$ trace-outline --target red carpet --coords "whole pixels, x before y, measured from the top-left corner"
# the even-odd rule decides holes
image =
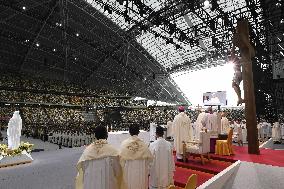
[[[192,156],[189,156],[188,159],[189,160],[188,163],[178,162],[176,162],[176,166],[182,167],[186,168],[200,171],[213,174],[217,174],[232,164],[231,162],[222,161],[218,160],[215,160],[211,159],[211,161],[209,161],[206,159],[205,165],[202,165],[201,163],[201,159],[198,157],[194,159],[193,160]]]
[[[284,150],[261,149],[260,150],[260,155],[248,154],[248,149],[247,147],[233,146],[235,155],[229,156],[225,156],[213,155],[212,153],[211,157],[214,159],[218,159],[224,161],[235,161],[239,160],[244,161],[257,163],[271,165],[275,166],[284,167]]]
[[[185,187],[188,177],[192,175],[193,174],[197,174],[197,184],[198,186],[202,184],[214,176],[213,174],[206,173],[199,171],[189,169],[178,167],[176,167],[176,171],[174,177],[175,185],[181,187]]]

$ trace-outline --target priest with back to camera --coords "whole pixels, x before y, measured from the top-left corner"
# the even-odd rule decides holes
[[[152,189],[167,189],[169,185],[174,184],[173,178],[175,169],[175,165],[173,155],[173,149],[171,143],[167,141],[163,138],[164,133],[164,129],[160,126],[159,125],[156,129],[156,136],[157,140],[152,143],[151,143],[149,148],[152,153],[154,157],[154,159],[151,165],[150,173],[150,177],[149,188]]]
[[[153,158],[152,154],[149,149],[147,145],[138,137],[139,131],[139,125],[133,123],[129,128],[130,137],[122,142],[121,146],[120,157],[120,162],[122,167],[123,175],[121,189],[148,189],[149,181],[148,183],[149,168]]]
[[[77,164],[78,173],[76,179],[76,189],[120,189],[121,177],[122,172],[119,160],[119,152],[107,142],[108,133],[107,132],[107,128],[103,126],[97,126],[94,131],[96,139],[94,143],[90,144],[84,151]]]
[[[178,110],[179,110],[180,113],[179,114],[175,116],[173,123],[173,127],[174,143],[174,147],[176,151],[177,161],[184,161],[182,160],[183,148],[183,142],[186,142],[191,140],[192,132],[191,122],[190,118],[186,115],[184,106],[183,108],[181,105]]]

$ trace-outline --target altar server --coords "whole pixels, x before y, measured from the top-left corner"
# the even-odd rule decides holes
[[[167,124],[167,138],[172,138],[173,134],[173,122],[172,121],[168,121]]]
[[[77,163],[78,174],[76,178],[76,189],[119,189],[121,178],[121,174],[122,172],[119,160],[119,152],[109,144],[108,145],[107,139],[108,135],[106,127],[100,126],[95,127],[95,135],[97,140],[86,148],[79,160],[78,165]]]
[[[122,142],[121,147],[120,156],[121,164],[123,172],[123,179],[121,187],[123,189],[148,189],[148,183],[149,167],[153,157],[150,151],[145,143],[138,137],[139,131],[139,126],[135,124],[129,127],[129,132],[131,136],[127,139]]]
[[[180,106],[178,110],[179,110],[180,113],[179,114],[175,116],[173,123],[174,144],[174,147],[176,151],[177,160],[180,161],[182,161],[183,148],[183,141],[185,141],[186,142],[191,140],[192,132],[191,122],[190,118],[186,115],[184,111],[185,111],[184,107]]]
[[[156,134],[157,140],[152,143],[151,143],[149,148],[152,153],[154,157],[154,159],[151,165],[150,174],[150,181],[149,188],[152,189],[164,189],[168,188],[169,185],[174,184],[173,178],[175,167],[175,165],[173,157],[173,150],[171,145],[170,142],[166,141],[163,137],[164,132],[162,127],[158,126],[156,129]]]

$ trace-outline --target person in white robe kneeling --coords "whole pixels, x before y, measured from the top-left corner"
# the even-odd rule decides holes
[[[77,164],[78,174],[76,178],[76,189],[120,189],[121,180],[122,172],[119,160],[119,152],[107,142],[108,133],[106,127],[101,126],[97,126],[94,131],[95,133],[96,141],[88,146],[84,151]]]
[[[172,184],[174,184],[173,175],[174,177],[175,165],[173,155],[173,149],[171,143],[167,141],[163,138],[164,131],[162,127],[158,126],[156,129],[156,134],[157,140],[152,143],[151,143],[149,148],[152,153],[154,157],[154,159],[151,165],[150,174],[150,184],[149,188],[152,189],[166,189]]]
[[[153,157],[150,151],[147,146],[142,140],[138,138],[139,130],[139,125],[134,124],[129,127],[129,132],[131,136],[127,139],[122,142],[121,147],[120,156],[120,160],[123,172],[123,179],[121,189],[148,189],[148,185],[149,167],[152,161]]]
[[[187,142],[191,140],[192,134],[192,129],[191,122],[190,118],[186,115],[184,111],[185,111],[184,107],[180,106],[182,107],[179,107],[179,114],[175,116],[173,123],[174,144],[174,147],[176,151],[177,160],[179,161],[183,161],[183,155],[182,157],[183,151],[183,142]]]

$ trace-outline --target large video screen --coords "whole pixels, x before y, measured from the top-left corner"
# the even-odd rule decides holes
[[[219,91],[215,92],[209,92],[203,93],[203,105],[209,105],[207,106],[212,105],[220,105],[224,106],[227,105],[226,92],[227,91]]]

